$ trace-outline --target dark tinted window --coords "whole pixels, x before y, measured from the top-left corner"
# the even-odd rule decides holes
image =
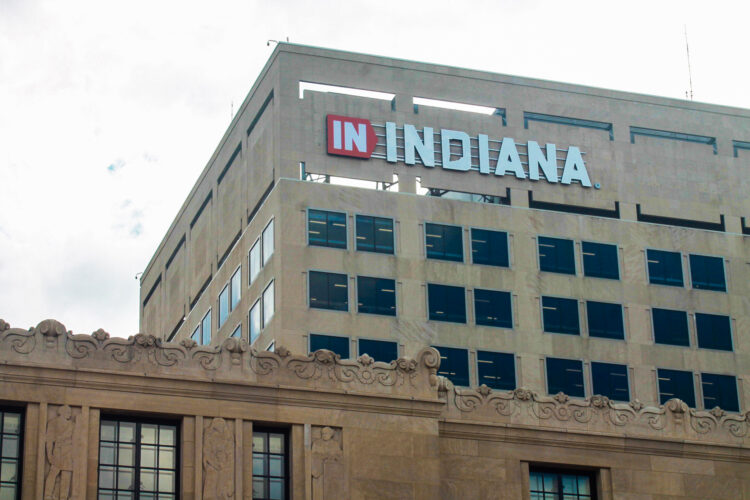
[[[619,270],[617,250],[617,245],[587,242],[582,242],[582,247],[584,274],[585,276],[612,279],[619,279]]]
[[[732,351],[732,346],[730,320],[729,316],[700,313],[695,313],[698,344],[700,348],[714,349]]]
[[[440,353],[440,365],[437,374],[448,378],[454,385],[461,386],[469,386],[469,381],[468,356],[468,351],[464,349],[452,348],[446,347],[434,346]]]
[[[649,280],[650,284],[656,284],[674,286],[683,286],[683,278],[681,254],[677,252],[673,252],[648,249],[647,256]]]
[[[500,390],[512,390],[516,388],[516,382],[514,356],[513,354],[482,351],[477,351],[478,381],[479,384],[485,384],[489,387]]]
[[[545,271],[568,274],[575,274],[574,245],[572,240],[546,237],[538,237],[538,243],[540,270]]]
[[[702,373],[701,378],[704,402],[705,409],[711,409],[717,406],[727,411],[739,412],[739,405],[736,378],[732,376]]]
[[[726,285],[724,271],[723,259],[719,257],[715,257],[696,255],[689,255],[692,284],[692,288],[719,291],[726,291]]]
[[[346,359],[350,357],[350,342],[348,337],[344,337],[316,334],[309,334],[310,353],[322,349],[327,349],[339,355],[342,359]]]
[[[580,333],[578,310],[578,302],[574,299],[570,299],[550,297],[542,297],[543,322],[544,332],[579,335]]]
[[[555,394],[562,392],[573,397],[585,397],[583,370],[581,361],[555,358],[546,358],[548,394]]]
[[[358,343],[359,355],[365,354],[366,353],[376,361],[389,362],[398,359],[398,347],[397,342],[364,339],[359,339]]]
[[[474,296],[476,324],[481,325],[508,328],[512,328],[511,294],[509,292],[488,290],[474,289]]]
[[[465,291],[463,287],[452,286],[433,284],[428,284],[429,320],[466,323]]]
[[[370,216],[356,215],[356,246],[358,251],[364,251],[391,254],[394,254],[394,241],[393,220],[388,218],[383,218]]]
[[[607,303],[591,301],[587,301],[586,305],[588,322],[589,336],[613,339],[624,339],[624,327],[622,310],[622,306],[618,304]]]
[[[427,258],[463,262],[462,228],[461,227],[436,224],[430,223],[425,223],[426,239],[426,252]]]
[[[605,396],[616,401],[630,401],[628,383],[627,366],[616,364],[592,362],[591,365],[593,385],[593,393]]]
[[[693,373],[688,371],[683,371],[664,369],[658,369],[658,380],[660,404],[663,404],[670,399],[675,398],[682,399],[689,407],[695,407],[695,398],[693,378]]]
[[[508,243],[507,232],[478,229],[471,228],[471,235],[472,261],[475,264],[480,264],[507,267],[509,266]]]
[[[682,346],[689,346],[689,338],[687,312],[683,311],[653,308],[652,312],[654,335],[654,343]]]
[[[358,312],[365,313],[395,316],[396,312],[395,287],[395,281],[391,279],[377,278],[359,276],[357,280],[358,304]]]
[[[347,276],[343,274],[332,273],[313,271],[309,271],[309,279],[310,307],[316,308],[348,311],[348,297]]]
[[[318,210],[308,210],[308,241],[310,245],[347,249],[346,230],[346,213],[332,212]]]

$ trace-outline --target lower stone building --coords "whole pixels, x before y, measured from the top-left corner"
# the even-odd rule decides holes
[[[367,355],[348,361],[325,349],[299,356],[278,345],[274,353],[250,348],[244,339],[230,337],[217,346],[199,346],[189,338],[172,344],[146,334],[114,339],[101,329],[90,335],[73,334],[56,320],[45,320],[32,329],[12,328],[0,319],[0,358],[1,500],[68,499],[418,499],[594,499],[598,500],[693,499],[750,499],[750,413],[694,410],[675,398],[656,408],[638,402],[616,403],[602,396],[574,400],[562,393],[550,397],[522,388],[507,392],[493,391],[482,385],[475,389],[457,388],[437,373],[441,358],[434,348],[425,348],[413,359],[401,358],[390,363],[376,362]]]

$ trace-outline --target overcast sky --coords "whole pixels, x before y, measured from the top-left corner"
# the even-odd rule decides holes
[[[0,0],[0,317],[16,327],[29,327],[46,318],[57,318],[76,333],[90,333],[101,326],[114,335],[127,336],[138,332],[138,273],[143,270],[230,121],[232,108],[237,109],[273,49],[265,41],[289,37],[292,42],[673,97],[684,98],[688,83],[684,28],[687,24],[695,100],[750,108],[749,1],[523,1],[461,2],[315,1],[213,2]]]

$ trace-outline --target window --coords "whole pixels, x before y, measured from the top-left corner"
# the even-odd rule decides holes
[[[21,498],[21,463],[23,439],[22,440],[23,422],[21,411],[7,409],[0,411],[0,500],[16,500]]]
[[[346,213],[332,212],[312,209],[308,211],[308,245],[347,249],[346,223]]]
[[[663,404],[670,399],[674,398],[678,398],[685,402],[689,407],[695,407],[695,397],[693,377],[693,373],[688,371],[682,371],[666,369],[657,369],[660,404]]]
[[[515,358],[513,354],[482,351],[477,351],[478,383],[486,385],[491,388],[501,390],[512,390],[516,388]]]
[[[619,275],[617,245],[588,242],[583,241],[582,246],[584,276],[619,280]]]
[[[718,291],[726,292],[726,287],[723,258],[719,257],[696,255],[691,254],[689,257],[691,279],[693,288],[698,289]]]
[[[311,308],[315,308],[335,310],[348,311],[348,295],[347,276],[343,274],[309,271],[309,304]]]
[[[455,386],[469,386],[469,376],[468,353],[467,349],[452,348],[448,347],[432,346],[440,352],[440,366],[436,374],[447,377]]]
[[[478,325],[506,328],[513,328],[511,300],[511,295],[509,292],[488,290],[474,289],[474,299],[476,323]]]
[[[543,327],[545,332],[575,335],[580,335],[580,330],[577,300],[543,296],[542,301]]]
[[[654,284],[683,287],[683,276],[681,254],[677,252],[648,249],[647,256],[649,283]]]
[[[232,334],[231,337],[236,338],[241,338],[242,336],[242,327],[240,323],[235,329]]]
[[[588,326],[589,336],[612,339],[624,339],[624,325],[622,307],[620,304],[607,303],[591,301],[586,302]]]
[[[562,392],[572,397],[585,397],[583,370],[582,361],[556,358],[546,358],[546,369],[548,393],[555,394]]]
[[[258,337],[260,333],[261,327],[261,301],[257,300],[250,310],[249,315],[249,320],[250,344],[253,344]]]
[[[232,276],[230,282],[230,311],[233,311],[237,306],[241,298],[241,267],[239,267]]]
[[[363,313],[376,314],[392,316],[396,316],[395,280],[390,279],[357,276],[358,312]]]
[[[261,268],[261,248],[260,239],[255,242],[250,251],[249,258],[249,285],[257,278]]]
[[[273,254],[274,250],[274,220],[272,219],[265,228],[262,233],[262,251],[263,265],[265,265]]]
[[[732,351],[732,336],[729,316],[700,313],[695,314],[698,344],[700,348]]]
[[[339,355],[343,359],[348,359],[350,356],[350,341],[348,337],[316,334],[309,334],[309,341],[310,353],[322,349],[327,349]]]
[[[711,409],[718,406],[726,411],[739,412],[739,407],[738,394],[736,380],[734,376],[710,374],[704,373],[700,375],[705,409]]]
[[[288,441],[286,433],[280,430],[265,430],[257,427],[253,432],[252,446],[253,450],[253,468],[252,499],[257,500],[279,500],[287,498],[288,480]]]
[[[356,247],[358,251],[363,251],[390,254],[394,254],[394,242],[393,219],[361,215],[356,215]]]
[[[618,364],[592,362],[591,367],[593,386],[593,393],[605,396],[614,401],[630,401],[627,366]]]
[[[221,327],[226,321],[228,317],[229,313],[229,287],[227,284],[221,292],[219,296],[219,315],[217,328],[221,328]]]
[[[504,267],[509,267],[508,236],[506,232],[472,228],[471,233],[472,263]]]
[[[211,309],[209,309],[200,324],[196,327],[191,336],[191,339],[195,341],[199,345],[206,345],[210,344],[211,340]]]
[[[100,441],[98,477],[98,498],[103,500],[128,499],[176,499],[178,488],[178,467],[177,426],[153,422],[143,422],[102,418],[100,426]]]
[[[654,339],[655,343],[680,346],[690,346],[688,327],[687,313],[683,311],[653,308],[652,313]]]
[[[595,482],[593,474],[589,473],[583,473],[579,471],[563,472],[545,469],[530,469],[530,500],[596,500],[596,494]]]
[[[275,281],[271,281],[264,291],[262,295],[263,307],[263,327],[265,328],[270,322],[274,315],[275,311],[274,283]]]
[[[463,323],[466,323],[466,317],[465,294],[463,287],[452,286],[433,284],[428,284],[429,320]]]
[[[358,342],[359,355],[367,354],[372,357],[375,361],[389,362],[398,359],[398,345],[396,342],[376,340],[366,339],[359,339]]]
[[[544,271],[575,275],[574,245],[572,240],[539,236],[538,241],[538,247],[540,270]]]
[[[460,226],[452,226],[430,223],[425,223],[426,247],[426,258],[462,262],[463,260],[463,252],[462,229]]]

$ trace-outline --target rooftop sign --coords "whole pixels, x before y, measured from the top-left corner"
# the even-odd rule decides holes
[[[397,128],[396,122],[387,122],[383,125],[374,125],[367,119],[328,115],[327,120],[328,154],[356,157],[365,159],[373,157],[380,158],[392,163],[402,162],[408,165],[419,163],[428,168],[439,166],[446,170],[463,171],[477,170],[480,174],[500,176],[512,175],[519,179],[539,180],[543,177],[548,183],[570,184],[575,181],[586,187],[592,186],[580,149],[576,145],[561,150],[554,144],[548,143],[543,147],[534,141],[517,144],[513,138],[491,139],[483,133],[473,137],[462,131],[443,129],[437,132],[431,127],[424,127],[421,131],[409,123]],[[557,154],[565,151],[564,162],[560,171]],[[375,127],[384,129],[384,134],[376,134]],[[385,149],[385,154],[375,152],[378,146]]]

